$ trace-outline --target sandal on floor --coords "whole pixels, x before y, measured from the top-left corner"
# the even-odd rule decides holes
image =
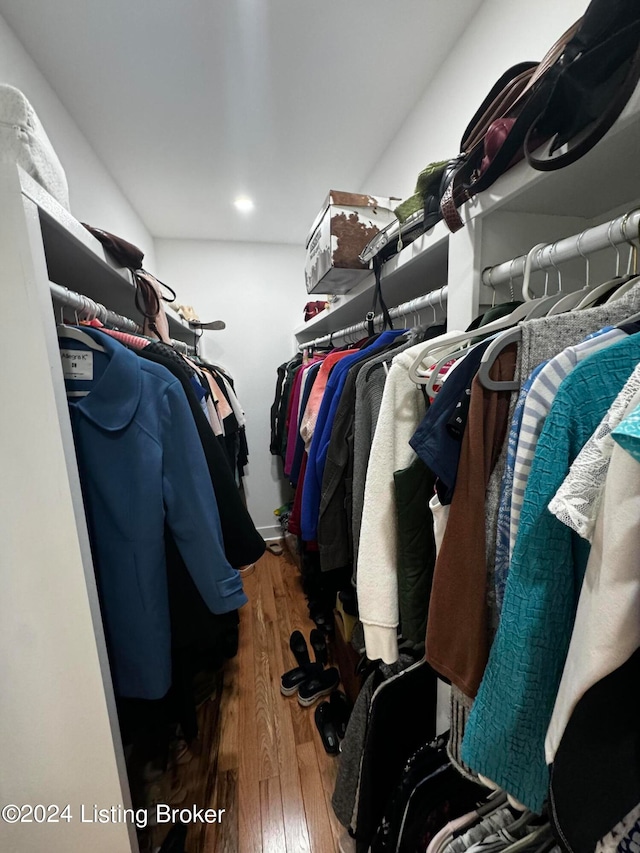
[[[345,736],[348,722],[351,713],[352,707],[346,695],[341,690],[336,690],[331,695],[329,701],[332,716],[338,737],[342,740]]]
[[[268,542],[266,545],[266,549],[272,554],[280,557],[283,553],[283,548],[280,542]]]
[[[340,679],[338,671],[334,666],[330,668],[323,670],[317,675],[305,681],[299,686],[298,695],[298,703],[304,707],[308,707],[319,699],[331,693],[338,686]]]
[[[291,635],[289,645],[299,667],[311,663],[307,644],[303,635],[299,630],[294,630]],[[312,633],[312,645],[313,643],[313,631]]]
[[[329,702],[322,702],[316,707],[314,716],[316,726],[320,734],[324,749],[330,755],[337,755],[339,751],[339,741]]]

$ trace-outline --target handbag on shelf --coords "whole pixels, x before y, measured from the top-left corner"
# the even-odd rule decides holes
[[[579,20],[561,36],[547,53],[541,62],[522,62],[511,67],[498,79],[467,126],[462,137],[461,149],[452,178],[442,197],[441,211],[450,231],[454,232],[465,226],[458,212],[458,207],[478,193],[490,187],[500,175],[524,158],[524,142],[532,120],[531,105],[540,87],[580,25]],[[539,112],[533,107],[536,117]]]
[[[143,251],[133,244],[116,235],[85,223],[81,224],[101,243],[117,264],[121,266],[134,270],[141,269],[144,257]]]
[[[105,249],[118,265],[131,271],[136,288],[135,301],[136,307],[144,319],[143,328],[144,334],[157,337],[165,343],[171,344],[167,318],[162,302],[174,302],[177,294],[170,287],[142,268],[144,253],[137,246],[110,232],[82,223],[85,228],[103,245]],[[163,294],[163,288],[170,292],[170,297]]]
[[[595,146],[616,121],[633,93],[640,78],[640,4],[635,0],[592,0],[583,17],[580,26],[557,62],[544,89],[544,104],[528,130],[524,146],[525,155],[530,165],[539,171],[550,171],[562,168],[576,161]],[[552,139],[549,149],[540,156],[534,154],[537,138]],[[566,144],[567,150],[557,155],[558,150]]]
[[[419,174],[414,194],[395,208],[396,219],[375,235],[360,253],[360,260],[367,264],[377,257],[383,262],[388,260],[436,225],[442,218],[440,203],[443,195],[452,177],[458,162],[457,159],[430,164]]]
[[[468,127],[463,138],[461,163],[443,198],[442,211],[450,231],[458,231],[464,225],[456,208],[486,188],[524,156],[533,168],[543,171],[556,170],[573,163],[593,148],[615,122],[633,93],[640,78],[640,4],[635,0],[592,0],[583,16],[555,43],[518,92],[511,86],[518,76],[515,65],[496,85],[474,118],[478,118],[478,128],[470,133]],[[546,143],[547,151],[541,156],[532,153]],[[494,91],[497,97],[482,111]],[[498,91],[502,80],[505,89]],[[565,145],[567,150],[558,152]]]
[[[323,301],[316,301],[308,302],[304,307],[304,322],[307,322],[327,308],[329,304],[327,301],[321,300]]]

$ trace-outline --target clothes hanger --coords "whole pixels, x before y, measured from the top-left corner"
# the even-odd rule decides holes
[[[519,853],[519,851],[529,850],[534,845],[540,845],[540,842],[544,842],[546,846],[547,840],[552,839],[550,824],[546,823],[515,842],[501,849],[501,853]],[[504,830],[508,832],[512,830],[513,826],[509,825]],[[533,818],[533,813],[529,813],[529,819]]]
[[[488,796],[487,801],[476,809],[479,818],[484,818],[494,813],[507,804],[507,796],[506,792],[499,789],[495,790]]]
[[[548,312],[547,316],[550,317],[574,309],[584,296],[584,288],[574,292],[567,293],[552,306]],[[557,242],[552,245],[549,256],[549,261],[554,268],[558,277],[558,290],[562,293],[562,277],[561,272],[553,259],[553,253],[557,244]],[[583,231],[578,238],[578,251],[582,254],[580,251],[580,241],[584,233]]]
[[[58,339],[73,339],[82,343],[90,349],[102,353],[107,353],[106,349],[102,346],[91,336],[78,327],[80,322],[77,310],[75,313],[76,326],[70,326],[62,323],[57,326],[57,331]],[[90,313],[91,306],[88,300],[84,296],[80,295],[82,302],[80,313]]]
[[[627,243],[631,246],[627,266],[627,277],[623,284],[610,296],[607,302],[614,302],[622,297],[638,283],[637,254],[637,248],[631,239],[626,235],[626,225],[627,217],[631,215],[627,213],[621,225],[621,229]],[[620,257],[620,253],[618,248],[614,246],[617,255],[616,268],[616,274],[619,275]]]
[[[522,329],[518,326],[502,333],[493,340],[483,355],[478,372],[479,381],[487,390],[504,391],[515,391],[520,389],[520,383],[516,380],[496,381],[490,375],[491,370],[499,354],[510,344],[520,342],[522,338]],[[537,261],[547,244],[538,244],[529,251],[525,260],[522,290],[523,298],[530,300],[528,305],[537,300],[531,299],[530,280],[534,255]],[[543,296],[538,302],[538,306],[544,309],[545,313],[539,316],[548,316],[546,312],[549,306],[553,307],[563,296],[561,288],[561,275],[551,256],[555,244],[552,244],[550,254],[550,262],[558,274],[559,284],[559,292],[551,297]],[[548,288],[548,273],[545,279],[545,295]],[[533,312],[530,312],[525,319],[534,319]]]
[[[617,276],[596,286],[589,288],[589,260],[586,256],[586,287],[590,290],[577,305],[576,310],[592,307],[600,298],[610,292],[618,289],[626,280],[622,279]],[[613,219],[609,225],[607,236],[610,244],[613,245],[611,238],[611,231],[614,224]],[[585,257],[582,253],[578,247],[581,256]],[[624,219],[622,226],[624,229]]]
[[[429,377],[419,372],[424,360],[434,353],[447,349],[451,351],[459,344],[477,338],[479,329],[475,329],[470,332],[462,332],[444,341],[441,336],[430,341],[426,344],[424,349],[415,359],[408,372],[410,379],[416,384],[427,384]],[[481,327],[483,337],[508,328],[526,317],[530,309],[530,302],[518,306],[507,316]]]
[[[541,296],[526,319],[529,320],[548,316],[550,310],[559,300],[563,298],[564,294],[560,291],[550,295],[548,294],[549,278],[549,271],[545,269],[545,280],[543,296]],[[543,249],[537,250],[537,252],[534,247],[533,251],[536,251],[536,258],[540,267],[540,259]],[[530,277],[531,271],[531,263],[527,268],[527,264],[525,260],[525,275]],[[524,290],[524,281],[523,283],[523,292]]]
[[[61,310],[61,322],[57,327],[57,334],[59,343],[66,339],[71,339],[80,342],[89,349],[97,352],[106,353],[106,349],[103,347],[88,334],[76,326],[65,325],[64,321],[63,310]],[[72,391],[67,391],[67,398],[77,398],[89,396],[90,391],[85,391],[76,390]],[[81,313],[89,309],[89,302],[82,297]],[[76,323],[79,324],[79,318],[77,310],[75,316]],[[90,304],[95,307],[95,302]],[[82,351],[78,351],[80,356]]]
[[[482,357],[478,372],[479,380],[486,389],[501,391],[514,391],[519,389],[520,385],[518,381],[514,380],[497,381],[491,378],[490,372],[499,354],[510,344],[519,342],[523,334],[520,326],[514,328],[509,328],[496,337],[489,345]],[[548,285],[548,273],[545,279],[545,295],[539,298],[533,298],[529,286],[534,256],[538,261],[541,252],[548,244],[536,244],[527,254],[525,259],[522,292],[525,301],[523,307],[533,305],[533,309],[526,310],[518,322],[535,318],[541,316],[547,316],[548,307],[553,307],[562,296],[562,292],[547,297]],[[480,327],[475,331],[486,331],[489,326]],[[506,319],[510,320],[515,312]]]

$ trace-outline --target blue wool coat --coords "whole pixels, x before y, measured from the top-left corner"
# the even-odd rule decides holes
[[[62,341],[61,348],[91,353],[93,379],[66,379],[67,391],[90,391],[87,396],[69,399],[69,408],[115,689],[120,696],[154,699],[162,697],[171,685],[171,642],[164,537],[166,522],[197,588],[211,612],[219,614],[234,610],[247,601],[239,574],[225,558],[217,504],[199,437],[180,382],[164,367],[141,359],[114,339],[94,329],[82,329],[107,351],[100,353],[71,338]]]

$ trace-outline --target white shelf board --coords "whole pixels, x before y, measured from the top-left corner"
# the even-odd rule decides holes
[[[142,325],[143,319],[135,304],[136,290],[130,270],[117,266],[107,253],[101,243],[77,220],[23,170],[19,170],[22,191],[38,208],[49,277],[53,282],[90,298],[109,309]],[[194,343],[194,333],[183,320],[171,311],[167,311],[170,334],[174,338],[190,344]]]
[[[462,208],[462,217],[466,220],[489,216],[495,210],[581,217],[590,220],[596,220],[611,210],[633,204],[640,194],[640,87],[638,87],[616,123],[591,151],[574,164],[554,172],[538,172],[523,161],[504,174],[491,188],[477,196]]]
[[[447,283],[448,247],[449,232],[444,222],[438,222],[435,227],[404,248],[384,265],[382,273],[382,291],[386,304],[390,308],[436,289]],[[372,307],[375,279],[372,272],[346,294],[337,297],[334,303],[311,320],[296,327],[293,332],[299,341],[303,342],[364,320],[366,314]]]

